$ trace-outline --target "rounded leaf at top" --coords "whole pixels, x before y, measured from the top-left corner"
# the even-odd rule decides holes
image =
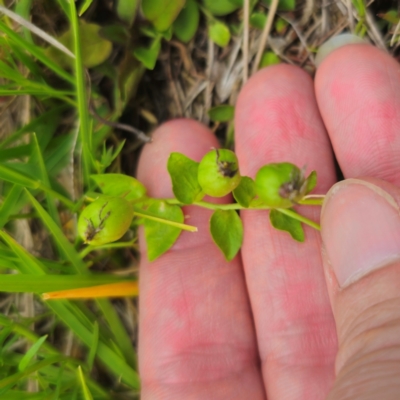
[[[221,122],[227,122],[233,120],[234,116],[234,107],[230,105],[220,105],[212,108],[208,110],[208,114],[210,118],[212,121]]]
[[[213,240],[221,250],[228,261],[232,260],[236,255],[240,249],[243,239],[243,226],[240,218],[236,211],[232,210],[216,210],[213,214],[210,221],[210,229]]]
[[[230,34],[229,28],[223,23],[219,21],[215,21],[210,23],[208,30],[209,35],[212,41],[221,47],[223,47],[227,46],[230,40],[231,35]]]
[[[146,189],[144,185],[139,181],[133,177],[121,174],[113,174],[104,174],[92,175],[91,178],[99,187],[103,194],[111,196],[122,197],[128,201],[134,201],[139,200],[144,197],[146,193]]]
[[[198,6],[195,0],[187,0],[185,5],[178,16],[173,25],[174,34],[176,35],[178,39],[185,43],[189,42],[192,39],[196,32],[198,27],[200,14]]]
[[[185,4],[185,0],[142,0],[142,9],[143,13],[147,19],[151,22],[158,31],[164,31],[168,29],[173,23],[182,9]]]
[[[211,13],[216,16],[223,16],[231,13],[241,7],[241,5],[237,2],[236,2],[229,0],[203,0],[204,7]]]

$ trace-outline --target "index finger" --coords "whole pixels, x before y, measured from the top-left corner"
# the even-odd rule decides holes
[[[239,256],[228,264],[210,237],[208,224],[211,212],[194,206],[183,207],[189,223],[198,227],[198,233],[183,232],[172,249],[151,264],[147,259],[143,234],[139,237],[142,256],[140,266],[139,360],[142,383],[142,399],[185,400],[189,398],[224,399],[241,399],[247,396],[256,400],[264,398],[264,391],[258,367],[258,359],[252,321]],[[171,182],[166,169],[167,160],[171,151],[178,151],[197,161],[212,147],[218,147],[217,140],[211,132],[199,123],[188,120],[175,120],[167,123],[158,128],[153,137],[153,143],[146,145],[141,156],[138,174],[139,178],[147,187],[150,195],[154,197],[172,197]]]

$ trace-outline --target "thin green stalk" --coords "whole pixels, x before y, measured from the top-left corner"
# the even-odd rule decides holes
[[[313,195],[311,196],[307,196],[298,202],[298,204],[303,205],[311,205],[322,206],[323,203],[325,198],[325,195],[320,195],[322,196],[317,195]]]
[[[90,128],[89,111],[89,103],[87,97],[86,89],[85,72],[82,59],[82,53],[80,43],[80,39],[79,24],[76,11],[75,2],[74,0],[69,0],[70,8],[70,15],[74,41],[75,65],[76,93],[78,105],[78,110],[80,122],[80,138],[82,145],[82,150],[84,181],[88,184],[91,171],[92,161],[92,140]]]
[[[277,210],[283,214],[284,214],[305,224],[310,226],[319,231],[320,231],[320,225],[309,219],[299,214],[298,214],[292,210],[288,209],[284,209],[278,208]]]
[[[197,227],[180,223],[173,221],[164,219],[150,215],[141,211],[139,212],[135,210],[134,213],[137,216],[147,219],[162,223],[176,227],[180,229],[192,232],[196,232],[198,231]]]
[[[104,245],[98,246],[93,246],[89,245],[84,248],[80,251],[79,255],[82,259],[86,257],[89,253],[95,250],[101,250],[113,248],[128,248],[132,246],[136,241],[136,239],[127,242],[123,242],[109,243]]]

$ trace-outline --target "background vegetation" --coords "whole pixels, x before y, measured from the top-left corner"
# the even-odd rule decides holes
[[[398,57],[399,14],[396,1],[336,0],[123,0],[18,0],[0,2],[0,270],[0,399],[138,399],[140,386],[135,353],[137,324],[136,287],[138,260],[135,221],[127,234],[117,243],[98,247],[84,246],[76,231],[77,215],[93,196],[97,186],[91,175],[107,173],[134,175],[138,152],[156,126],[168,119],[184,116],[194,118],[210,126],[225,147],[233,147],[233,120],[235,100],[241,87],[258,68],[282,62],[298,65],[313,74],[315,70],[315,54],[320,45],[330,37],[345,31],[355,33]],[[82,297],[100,293],[98,285],[103,285],[105,297],[88,300],[43,300],[42,293],[85,288]],[[111,300],[117,292],[129,296]]]

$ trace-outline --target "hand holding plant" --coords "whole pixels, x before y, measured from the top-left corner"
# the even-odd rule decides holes
[[[400,239],[400,220],[398,208],[399,189],[377,179],[346,181],[335,186],[328,194],[323,207],[321,229],[325,250],[321,258],[321,238],[319,232],[306,225],[304,243],[295,242],[287,233],[274,230],[269,221],[269,211],[240,209],[244,237],[240,256],[227,263],[209,234],[209,222],[214,211],[192,204],[184,206],[185,223],[198,228],[197,234],[183,231],[172,249],[151,263],[147,260],[145,234],[141,231],[140,313],[139,354],[143,399],[184,399],[188,398],[237,399],[323,399],[331,391],[329,399],[337,399],[349,389],[354,398],[363,398],[376,389],[383,399],[397,398],[398,382],[392,373],[398,345],[398,299]],[[325,60],[317,74],[315,87],[307,74],[292,66],[279,66],[258,72],[245,86],[237,102],[235,118],[236,151],[240,175],[257,180],[257,173],[265,164],[287,162],[318,172],[318,184],[313,193],[325,194],[337,179],[333,159],[332,147],[345,177],[373,176],[399,185],[398,166],[400,113],[393,105],[393,83],[398,88],[398,63],[382,52],[367,45],[352,45],[336,51]],[[139,166],[138,179],[146,185],[149,197],[171,199],[174,195],[166,166],[171,153],[181,153],[198,163],[211,147],[218,148],[215,137],[204,126],[189,120],[176,120],[163,125],[155,132],[153,143],[145,146]],[[297,211],[312,221],[319,221],[319,207],[300,206]],[[209,200],[217,208],[227,207],[227,197],[215,197]],[[389,259],[391,266],[369,273],[379,266],[387,265]],[[379,92],[371,76],[379,78]],[[339,337],[339,354],[334,367]],[[304,184],[295,184],[300,193]],[[339,76],[337,71],[347,71]]]

